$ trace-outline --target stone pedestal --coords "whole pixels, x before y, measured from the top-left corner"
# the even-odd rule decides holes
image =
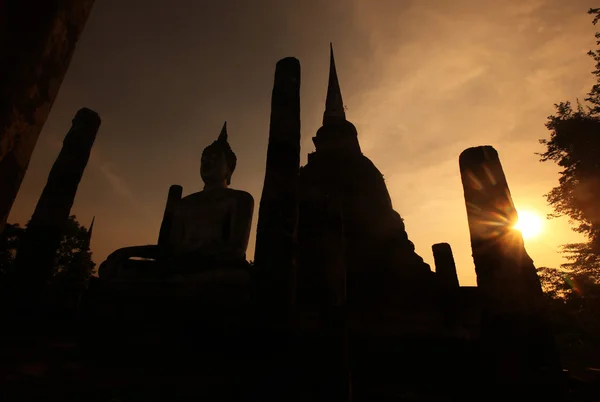
[[[238,327],[245,323],[247,310],[254,301],[255,290],[249,270],[233,268],[217,268],[194,274],[171,276],[166,278],[142,279],[138,278],[106,280],[98,279],[86,295],[86,314],[90,314],[99,320],[119,322],[136,322],[150,329],[156,324],[171,322],[185,323],[195,322],[207,327],[212,326],[214,330]],[[151,262],[135,261],[141,266]]]

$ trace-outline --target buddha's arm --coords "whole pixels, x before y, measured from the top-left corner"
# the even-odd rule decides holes
[[[109,255],[106,259],[112,264],[116,262],[120,262],[134,257],[138,258],[157,259],[168,257],[171,255],[174,249],[178,244],[179,239],[181,239],[181,233],[182,229],[181,222],[181,218],[175,214],[169,238],[168,244],[162,245],[146,245],[127,247],[119,249]]]
[[[183,240],[184,229],[183,226],[184,219],[181,217],[180,211],[176,210],[172,218],[172,223],[168,240],[168,244],[164,245],[163,249],[165,253],[172,255],[175,251],[180,245]]]
[[[157,258],[161,256],[163,250],[156,245],[143,245],[141,246],[137,246],[127,247],[119,249],[112,253],[107,257],[107,260],[126,260],[133,257],[142,258]]]
[[[251,195],[247,193],[241,192],[235,207],[231,212],[230,227],[230,236],[229,241],[217,252],[222,256],[237,259],[244,258],[248,244],[251,228],[254,206],[254,201]]]
[[[133,257],[141,258],[156,259],[161,256],[162,250],[156,245],[144,245],[142,246],[135,246],[122,248],[117,250],[110,254],[104,262],[100,266],[98,272],[101,278],[110,278],[116,276],[118,276],[123,263]]]
[[[254,207],[254,200],[250,194],[244,193],[237,208],[231,221],[231,234],[232,238],[230,243],[234,249],[237,256],[244,257],[246,252],[249,240],[251,229]]]

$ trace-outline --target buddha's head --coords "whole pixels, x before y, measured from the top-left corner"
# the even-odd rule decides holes
[[[223,183],[229,185],[231,181],[231,177],[235,169],[237,160],[235,153],[232,150],[227,140],[226,122],[218,138],[218,139],[204,149],[201,159],[201,168],[200,170],[202,179],[207,186],[222,186]]]

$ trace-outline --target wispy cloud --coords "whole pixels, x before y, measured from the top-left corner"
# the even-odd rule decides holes
[[[516,203],[545,211],[542,195],[558,180],[554,168],[538,162],[533,152],[540,150],[537,139],[549,135],[544,124],[555,102],[581,97],[592,83],[593,62],[584,54],[594,46],[594,29],[586,12],[598,0],[507,0],[503,1],[459,0],[335,0],[324,5],[312,0],[291,8],[273,0],[268,12],[254,8],[232,10],[218,2],[207,8],[192,2],[179,10],[147,7],[158,12],[140,18],[136,8],[124,8],[122,2],[107,0],[93,10],[96,23],[86,27],[87,42],[82,41],[62,90],[63,109],[73,111],[83,100],[103,113],[103,129],[87,169],[100,177],[97,184],[110,189],[106,198],[106,224],[122,234],[108,236],[103,246],[107,252],[122,245],[148,242],[159,224],[167,186],[171,183],[182,183],[187,192],[198,187],[197,155],[189,150],[213,141],[215,114],[234,121],[244,134],[233,139],[240,163],[234,184],[252,192],[258,201],[262,185],[274,61],[289,54],[300,58],[302,65],[303,158],[314,149],[311,139],[320,123],[327,72],[327,42],[334,40],[340,81],[350,120],[357,126],[363,151],[385,175],[394,205],[406,220],[408,232],[421,256],[432,262],[430,244],[440,241],[451,242],[464,283],[474,282],[465,208],[458,169],[458,154],[467,147],[488,144],[498,148]],[[552,227],[549,246],[537,251],[543,265],[556,265],[555,250],[570,232],[566,225]],[[137,34],[124,43],[121,39],[134,26]],[[274,22],[256,30],[256,19]],[[235,27],[221,36],[223,24]],[[155,206],[146,220],[145,205]],[[220,43],[208,40],[218,34]],[[106,23],[114,28],[107,34]],[[158,21],[164,29],[156,31]]]
[[[137,197],[129,184],[119,173],[115,163],[104,159],[100,149],[93,149],[90,155],[87,168],[99,173],[106,181],[114,193],[126,201],[132,206],[146,213],[151,213],[150,208]],[[49,147],[59,153],[62,148],[62,141],[55,137],[51,137],[46,140]]]
[[[88,166],[100,174],[106,181],[112,190],[120,197],[138,210],[148,215],[152,213],[151,209],[137,197],[126,180],[120,175],[114,162],[104,160],[100,154],[99,150],[93,150],[89,160]]]
[[[536,164],[535,151],[538,139],[547,135],[544,125],[547,116],[553,112],[553,103],[575,98],[591,79],[592,62],[585,68],[586,50],[593,45],[593,28],[586,13],[589,1],[577,0],[572,3],[553,0],[482,2],[476,0],[391,2],[385,7],[373,7],[370,1],[354,0],[358,28],[370,38],[372,56],[368,61],[370,71],[376,71],[377,82],[365,82],[360,91],[345,95],[349,118],[357,124],[363,150],[385,174],[394,205],[407,220],[407,227],[420,252],[426,257],[433,237],[461,246],[456,259],[462,267],[472,264],[468,252],[468,232],[458,166],[458,154],[468,147],[489,144],[497,147],[507,172],[523,163]],[[527,174],[512,175],[511,187],[518,189],[535,179]],[[362,78],[345,76],[341,69],[341,81]],[[465,278],[469,282],[474,277],[471,271]],[[543,208],[542,192],[538,197]],[[538,172],[533,164],[529,170]]]
[[[107,163],[101,163],[103,164],[98,164],[97,168],[98,168],[110,185],[115,192],[132,203],[133,204],[139,203],[125,180],[114,171],[114,165]]]

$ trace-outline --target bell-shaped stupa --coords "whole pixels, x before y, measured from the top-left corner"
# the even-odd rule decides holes
[[[355,126],[346,117],[332,49],[331,50],[329,83],[322,126],[313,139],[316,151],[308,155],[308,163],[300,170],[300,190],[298,236],[299,249],[298,286],[298,300],[331,297],[332,289],[344,288],[349,302],[384,297],[392,294],[399,278],[429,277],[432,273],[428,265],[415,252],[414,244],[408,239],[402,218],[394,209],[382,174],[371,161],[361,151]]]

